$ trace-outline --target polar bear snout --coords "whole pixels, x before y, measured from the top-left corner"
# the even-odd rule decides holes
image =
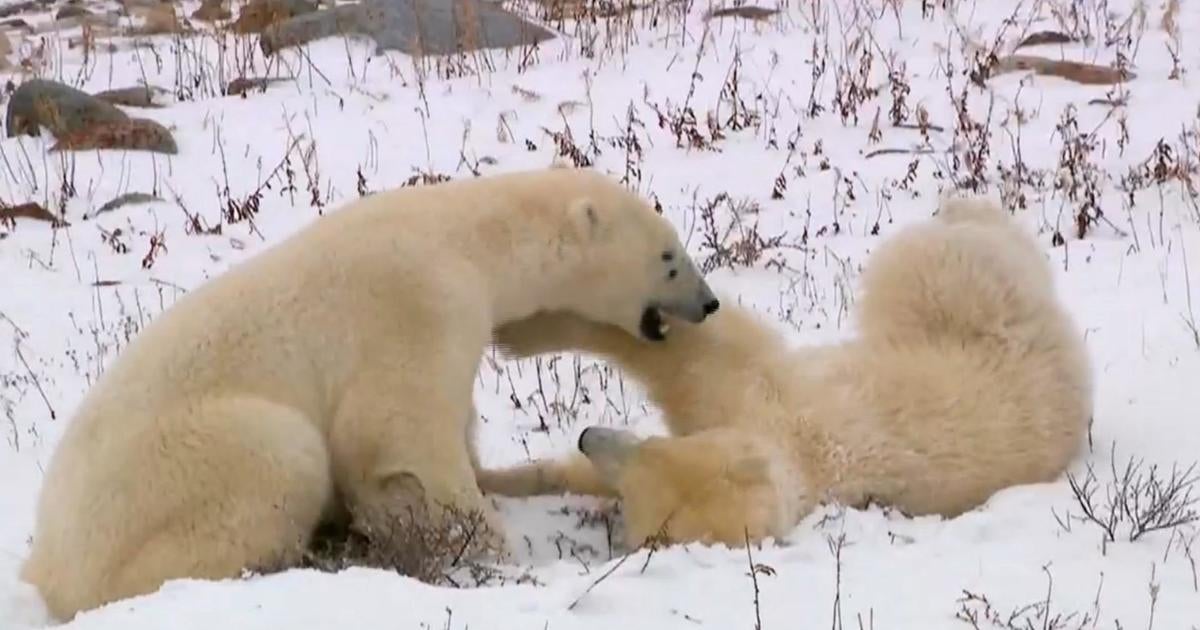
[[[701,280],[697,291],[689,298],[664,302],[660,308],[666,314],[693,323],[701,323],[709,316],[718,311],[720,307],[720,302],[707,283]]]
[[[640,442],[639,438],[629,431],[593,426],[584,429],[580,434],[577,445],[581,452],[589,457],[620,457],[626,454]]]
[[[582,431],[578,439],[577,447],[594,465],[603,477],[611,481],[617,479],[621,466],[641,442],[640,438],[628,431],[594,426],[589,426]]]

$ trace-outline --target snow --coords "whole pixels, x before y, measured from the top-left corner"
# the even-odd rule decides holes
[[[1046,175],[1040,186],[1026,182],[1021,220],[1038,232],[1070,308],[1086,332],[1098,382],[1092,446],[1071,469],[1078,476],[1095,467],[1099,501],[1130,455],[1165,469],[1200,460],[1200,339],[1200,210],[1179,179],[1143,186],[1129,202],[1122,179],[1164,144],[1184,171],[1200,165],[1200,93],[1194,87],[1200,4],[1178,2],[1175,38],[1161,27],[1169,2],[950,3],[861,1],[796,3],[761,24],[734,18],[704,21],[705,6],[674,4],[653,25],[646,12],[566,29],[572,36],[543,46],[534,59],[492,53],[420,71],[402,54],[373,58],[366,42],[328,40],[271,61],[270,73],[294,77],[243,98],[216,95],[218,77],[233,78],[245,64],[265,73],[253,39],[155,37],[156,50],[126,48],[87,56],[51,35],[41,71],[95,91],[148,81],[185,97],[161,109],[127,110],[171,126],[182,150],[176,157],[116,151],[51,154],[47,138],[0,139],[0,199],[61,207],[65,180],[75,188],[65,205],[69,229],[21,218],[0,242],[0,436],[0,627],[17,630],[50,624],[35,592],[15,577],[27,549],[42,468],[89,382],[141,326],[180,295],[357,195],[359,170],[371,191],[401,184],[419,172],[460,177],[547,165],[560,158],[550,132],[569,132],[598,168],[625,174],[627,151],[608,142],[631,126],[644,152],[631,183],[660,202],[700,262],[714,254],[706,230],[723,243],[782,235],[782,245],[708,275],[714,286],[773,315],[795,343],[822,343],[853,332],[852,297],[859,266],[872,247],[900,225],[930,216],[940,190],[952,188],[955,158],[982,147],[975,134],[956,139],[955,99],[965,88],[970,119],[988,130],[987,194],[1000,195],[1000,173],[1018,161]],[[394,573],[357,567],[336,574],[305,570],[216,582],[177,580],[152,593],[81,614],[65,627],[79,630],[319,628],[756,628],[806,627],[919,628],[1200,628],[1196,523],[1152,532],[1129,542],[1125,524],[1107,544],[1096,524],[1079,521],[1081,510],[1065,477],[1053,483],[1009,488],[974,511],[952,520],[825,506],[798,524],[789,537],[747,551],[688,545],[620,556],[601,526],[578,527],[575,511],[602,504],[580,497],[498,500],[520,553],[508,570],[537,580],[473,588],[434,587]],[[501,465],[568,452],[588,424],[627,425],[647,434],[663,430],[656,411],[618,370],[583,354],[514,362],[488,357],[476,387],[485,464]],[[1087,85],[1015,71],[974,87],[962,71],[971,64],[962,37],[1009,52],[1025,31],[1064,29],[1055,16],[1093,32],[1089,43],[1032,47],[1020,52],[1105,64],[1124,56],[1137,77],[1123,87]],[[1089,161],[1104,217],[1079,238],[1073,221],[1081,202],[1054,186],[1064,135],[1055,129],[1072,105],[1079,133],[1095,135]],[[715,151],[679,148],[652,108],[669,115],[686,102],[694,109],[699,133],[707,135],[706,117],[758,112],[746,130],[725,129]],[[931,152],[917,153],[922,133],[889,124],[888,50],[909,84],[907,121],[916,124],[918,104],[929,113]],[[844,122],[837,109],[839,67],[856,82],[864,49],[874,55],[866,87],[880,90]],[[239,203],[268,179],[252,223],[222,221],[223,187]],[[130,191],[156,192],[164,201],[131,205],[84,220],[109,199]],[[735,67],[741,110],[721,94]],[[189,215],[221,228],[220,234],[192,234]],[[721,193],[712,221],[706,225],[702,208]],[[781,172],[788,183],[780,200],[770,194]],[[166,248],[145,259],[159,233]],[[865,157],[881,147],[911,152]],[[813,55],[825,67],[814,86]],[[1118,109],[1089,101],[1123,98]],[[120,230],[121,252],[104,235]],[[870,139],[877,109],[881,141]]]

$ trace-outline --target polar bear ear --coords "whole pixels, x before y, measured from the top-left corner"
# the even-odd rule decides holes
[[[767,481],[770,464],[766,457],[758,455],[750,455],[739,458],[730,465],[726,472],[726,476],[735,483],[741,485],[747,485]]]

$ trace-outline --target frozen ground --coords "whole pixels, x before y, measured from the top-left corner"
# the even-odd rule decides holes
[[[45,626],[39,599],[14,577],[27,548],[40,471],[89,382],[143,324],[178,296],[365,189],[395,186],[421,174],[460,177],[582,159],[619,174],[659,201],[720,289],[773,315],[802,344],[853,333],[852,296],[863,255],[900,225],[930,215],[939,189],[977,185],[1014,203],[1055,264],[1063,293],[1086,332],[1098,382],[1092,449],[1072,470],[1080,484],[1095,467],[1093,506],[1102,519],[1115,496],[1152,498],[1175,464],[1184,469],[1200,457],[1200,210],[1196,209],[1200,142],[1200,2],[824,0],[796,3],[761,23],[733,17],[704,22],[704,6],[676,4],[595,23],[562,26],[570,35],[533,55],[473,55],[421,69],[401,54],[372,59],[369,44],[329,40],[264,63],[252,39],[210,34],[153,38],[154,48],[83,53],[55,35],[17,50],[40,72],[94,91],[146,81],[176,93],[169,107],[137,112],[173,127],[181,152],[173,158],[115,151],[49,154],[47,139],[0,140],[0,199],[66,209],[67,229],[23,218],[0,230],[0,628]],[[690,546],[639,552],[622,562],[601,525],[579,527],[578,511],[599,506],[594,500],[549,498],[501,503],[522,555],[517,561],[537,582],[460,589],[435,587],[380,570],[301,571],[222,582],[175,581],[156,593],[83,614],[67,626],[80,630],[311,628],[665,629],[670,628],[1200,628],[1196,522],[1136,536],[1125,518],[1107,543],[1066,481],[1006,490],[978,510],[951,521],[827,507],[799,524],[787,539],[751,551]],[[628,424],[648,433],[661,430],[656,413],[619,373],[587,356],[485,363],[477,387],[486,463],[501,464],[568,451],[586,424]],[[1087,42],[1026,47],[1020,52],[1104,64],[1122,60],[1137,76],[1122,86],[1092,85],[1017,70],[974,85],[970,76],[991,49],[1006,55],[1027,34],[1042,29],[1086,37]],[[218,96],[217,84],[240,71],[293,78],[242,98]],[[163,200],[90,216],[105,202],[125,192],[157,193]],[[1131,457],[1145,462],[1129,484],[1121,473]]]

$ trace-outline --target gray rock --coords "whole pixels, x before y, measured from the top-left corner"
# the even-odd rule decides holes
[[[164,200],[159,197],[148,193],[138,192],[130,192],[121,195],[105,203],[90,215],[85,213],[83,217],[86,220],[127,205],[149,203]]]
[[[225,89],[225,95],[244,95],[253,90],[264,90],[270,85],[274,83],[289,80],[286,78],[270,78],[254,77],[250,78],[240,77],[229,82]]]
[[[72,5],[68,5],[61,8],[56,12],[55,17],[56,20],[65,20],[70,18],[83,17],[89,17],[93,15],[87,8],[80,6]]]
[[[112,104],[130,107],[147,108],[158,108],[163,106],[154,101],[155,91],[151,87],[137,86],[135,87],[121,88],[103,91],[95,94],[95,97]]]
[[[39,3],[34,1],[23,1],[8,4],[4,6],[0,6],[0,18],[5,18],[17,14],[35,10],[39,8]]]
[[[316,3],[309,0],[251,0],[243,6],[238,18],[232,26],[233,31],[239,33],[260,33],[270,25],[317,11],[318,7]]]
[[[339,6],[292,18],[275,24],[263,31],[260,42],[264,54],[269,55],[286,48],[337,35],[354,34],[368,36],[376,42],[376,55],[385,50],[394,50],[413,55],[441,55],[464,51],[525,46],[554,38],[555,34],[491,3],[479,0],[364,0],[357,4]]]
[[[22,135],[39,136],[39,125],[48,128],[56,136],[79,131],[97,122],[114,123],[128,120],[128,115],[113,105],[77,89],[58,82],[40,79],[28,79],[14,91],[7,107],[5,122],[7,137]]]

